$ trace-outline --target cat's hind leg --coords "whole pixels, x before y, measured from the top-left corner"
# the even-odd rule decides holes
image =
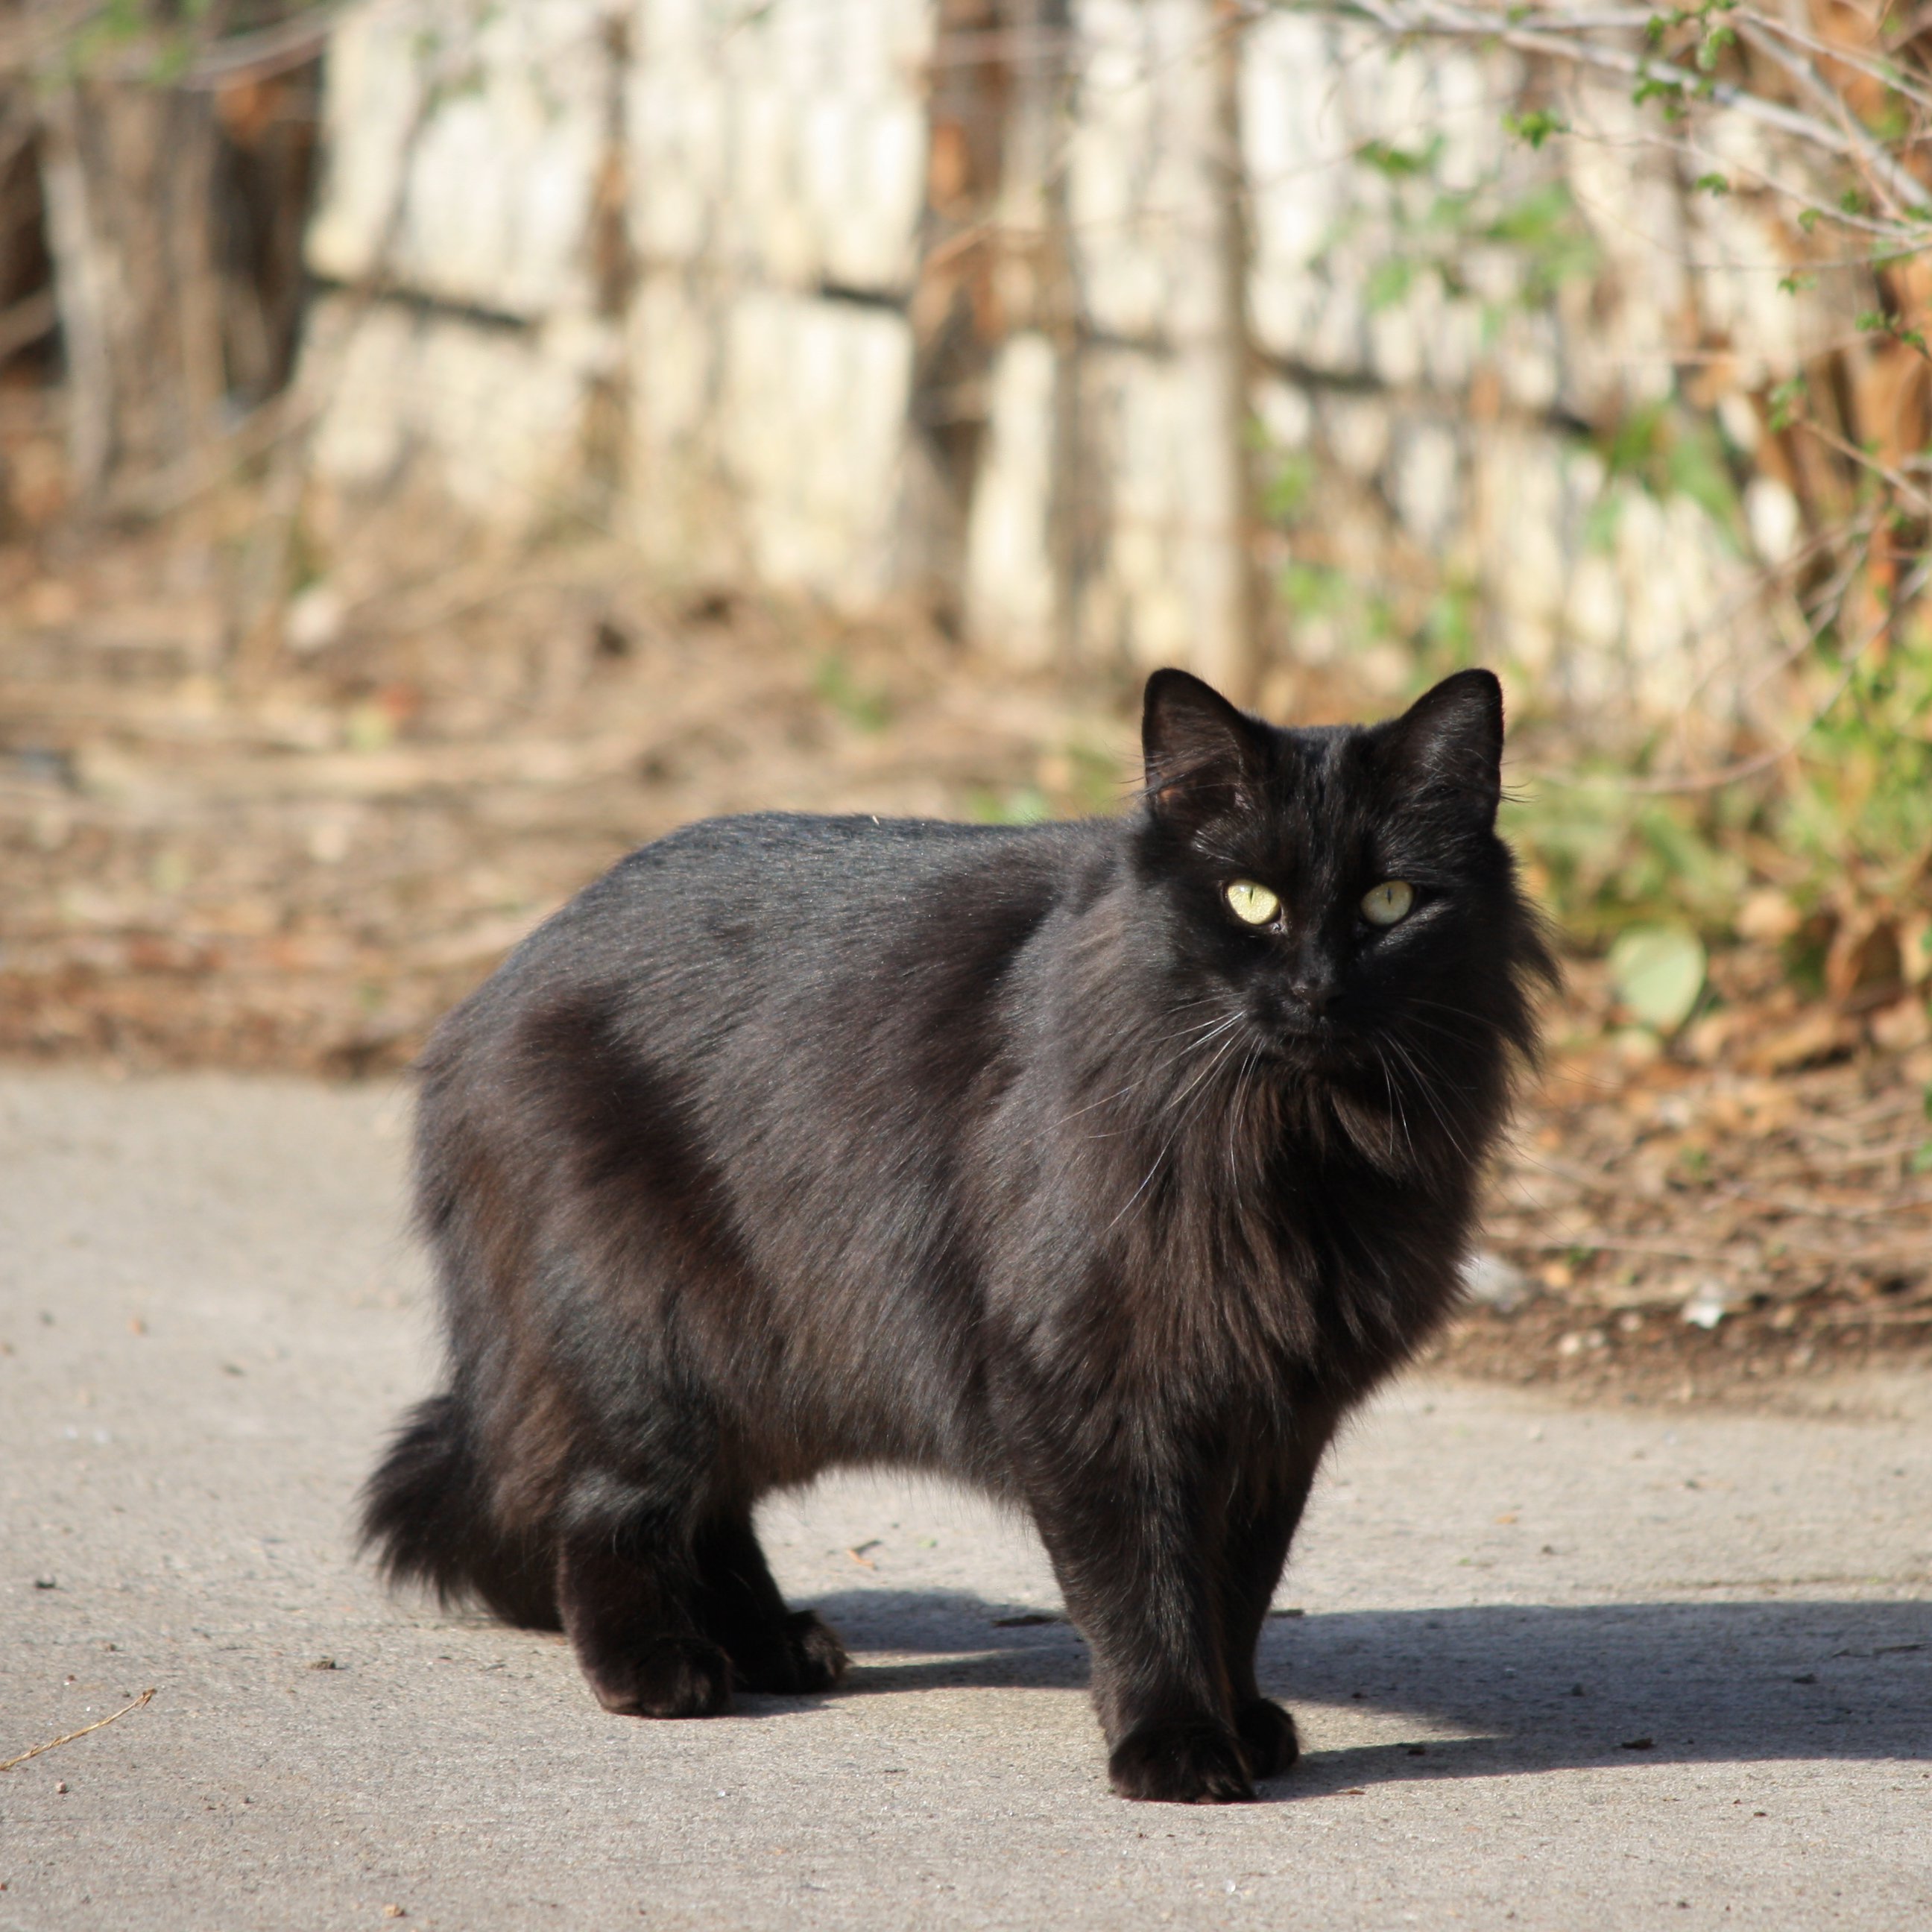
[[[1281,1706],[1261,1694],[1256,1679],[1254,1653],[1300,1510],[1298,1503],[1291,1513],[1276,1506],[1231,1521],[1228,1531],[1223,1576],[1222,1643],[1229,1677],[1234,1726],[1252,1774],[1258,1780],[1278,1776],[1291,1768],[1300,1755],[1298,1736],[1292,1717]]]
[[[1259,1691],[1256,1671],[1256,1647],[1326,1441],[1325,1431],[1310,1452],[1298,1453],[1264,1485],[1244,1480],[1231,1504],[1225,1530],[1221,1576],[1222,1650],[1228,1677],[1234,1726],[1252,1776],[1259,1780],[1280,1775],[1291,1768],[1300,1755],[1298,1732],[1290,1713]]]
[[[666,1718],[720,1714],[730,1706],[731,1666],[725,1651],[702,1633],[693,1614],[697,1580],[691,1537],[680,1521],[633,1509],[618,1516],[608,1511],[585,1512],[560,1539],[556,1593],[563,1626],[584,1674],[601,1704],[614,1713]]]
[[[843,1677],[849,1661],[837,1635],[811,1610],[788,1610],[772,1576],[748,1514],[731,1511],[714,1516],[700,1526],[693,1545],[698,1585],[693,1605],[700,1628],[730,1657],[735,1682],[746,1690],[778,1694],[802,1694],[829,1689]]]

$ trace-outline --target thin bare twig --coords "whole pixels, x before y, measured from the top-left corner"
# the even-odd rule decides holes
[[[1573,789],[1610,788],[1629,794],[1662,795],[1707,790],[1732,783],[1768,770],[1794,753],[1828,716],[1850,687],[1864,653],[1892,626],[1900,610],[1910,604],[1932,580],[1932,560],[1915,570],[1868,633],[1842,660],[1842,674],[1803,726],[1768,750],[1710,772],[1672,778],[1642,778],[1592,774],[1578,778],[1548,772],[1528,774],[1538,782]]]
[[[1775,35],[1795,46],[1862,74],[1918,104],[1932,106],[1932,97],[1912,84],[1894,62],[1881,62],[1850,47],[1827,43],[1786,20],[1780,20],[1755,8],[1733,6],[1724,9],[1724,24]],[[1660,10],[1648,7],[1628,7],[1588,14],[1572,14],[1558,8],[1540,9],[1519,15],[1515,24],[1546,27],[1551,31],[1568,33],[1591,31],[1648,31],[1660,22]]]
[[[1897,470],[1881,462],[1871,452],[1858,448],[1811,416],[1799,417],[1793,426],[1810,433],[1840,454],[1871,470],[1901,495],[1912,502],[1922,512],[1932,512],[1932,496],[1915,485]]]
[[[128,1704],[94,1723],[42,1743],[0,1764],[0,1772],[9,1772],[32,1759],[100,1729],[149,1702],[156,1694],[157,1687],[150,1687]]]
[[[303,11],[290,19],[248,32],[209,41],[202,47],[181,84],[194,89],[220,89],[241,82],[268,79],[318,58],[330,34],[346,9],[333,6]]]
[[[1499,1236],[1498,1245],[1526,1252],[1627,1253],[1664,1258],[1736,1265],[1735,1258],[1721,1250],[1704,1246],[1639,1240],[1624,1240],[1581,1234],[1552,1238],[1522,1239]]]
[[[1832,154],[1858,162],[1892,200],[1923,218],[1932,216],[1932,191],[1869,137],[1852,127],[1840,127],[1728,82],[1719,81],[1673,61],[1580,38],[1553,28],[1514,25],[1508,14],[1451,4],[1450,0],[1291,0],[1287,10],[1324,13],[1366,20],[1394,36],[1490,41],[1514,49],[1676,88],[1686,97],[1732,111]]]

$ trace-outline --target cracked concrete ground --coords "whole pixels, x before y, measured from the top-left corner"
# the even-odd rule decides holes
[[[1905,1380],[1840,1387],[1836,1411],[1801,1417],[1568,1407],[1477,1386],[1403,1382],[1354,1428],[1326,1472],[1264,1643],[1263,1682],[1298,1712],[1308,1756],[1252,1808],[1132,1807],[1108,1794],[1080,1646],[1030,1534],[969,1496],[870,1477],[842,1479],[767,1511],[766,1540],[788,1592],[822,1607],[855,1652],[850,1685],[824,1700],[747,1699],[730,1718],[674,1726],[610,1718],[593,1706],[561,1643],[385,1597],[349,1554],[350,1499],[396,1409],[430,1386],[434,1365],[418,1261],[401,1233],[402,1090],[210,1076],[134,1082],[20,1070],[0,1075],[0,1760],[94,1721],[153,1685],[152,1702],[0,1775],[0,1929],[577,1927],[1042,1927],[1910,1928],[1932,1922],[1932,1389]]]

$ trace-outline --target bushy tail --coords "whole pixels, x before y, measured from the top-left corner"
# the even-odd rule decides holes
[[[491,1520],[483,1473],[476,1456],[462,1402],[454,1395],[441,1395],[422,1402],[410,1412],[362,1492],[362,1547],[377,1549],[379,1567],[391,1584],[418,1583],[432,1589],[443,1604],[475,1598],[500,1619],[530,1628],[560,1628],[550,1551],[540,1539],[506,1535]]]

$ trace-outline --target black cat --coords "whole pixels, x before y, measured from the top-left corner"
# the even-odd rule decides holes
[[[1480,1179],[1534,1036],[1532,991],[1555,967],[1495,826],[1504,723],[1496,680],[1464,671],[1378,726],[1282,730],[1239,711],[1189,674],[1159,671],[1146,688],[1144,800],[1124,818],[1014,829],[771,815],[698,824],[630,855],[536,932],[440,1029],[423,1059],[416,1187],[441,1282],[450,1388],[412,1414],[367,1490],[365,1527],[391,1575],[474,1596],[508,1622],[566,1630],[596,1695],[611,1711],[671,1718],[723,1712],[734,1688],[796,1694],[835,1684],[847,1659],[827,1627],[782,1601],[752,1530],[758,1498],[838,1465],[904,1464],[973,1482],[1030,1511],[1087,1642],[1114,1788],[1135,1798],[1240,1800],[1297,1756],[1292,1720],[1256,1688],[1256,1641],[1318,1462],[1343,1413],[1414,1350],[1455,1304]]]

